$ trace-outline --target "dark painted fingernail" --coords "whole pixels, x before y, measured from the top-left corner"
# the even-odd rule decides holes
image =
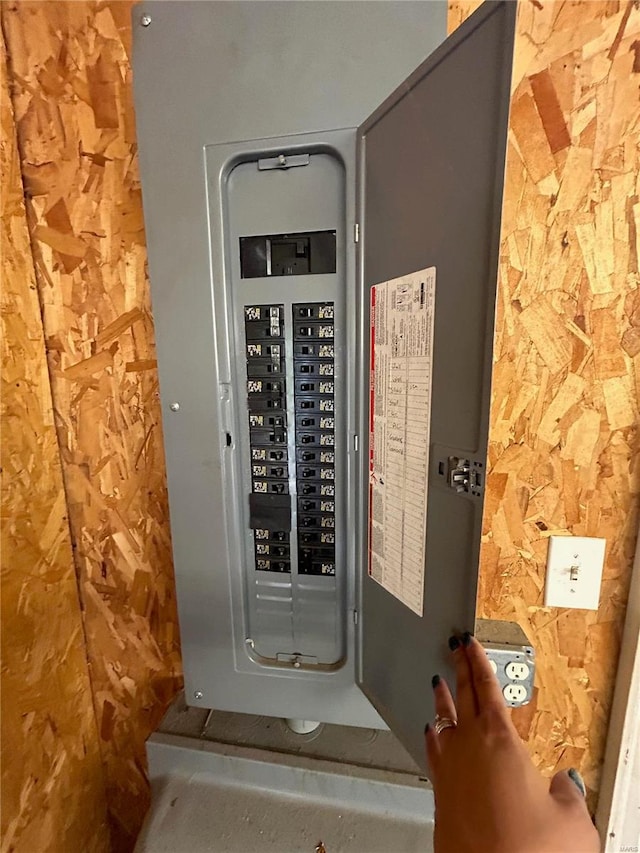
[[[432,678],[431,682],[434,689],[438,686],[441,680],[441,678],[439,674],[435,674]]]
[[[458,638],[455,636],[451,636],[448,641],[448,643],[449,647],[452,652],[456,651],[460,646],[460,642]]]
[[[471,643],[472,635],[469,631],[467,631],[462,634],[462,644],[465,648],[469,647],[470,643]]]
[[[424,731],[425,735],[428,733],[431,727],[429,723],[426,723]]]
[[[586,787],[582,776],[578,770],[574,768],[570,768],[567,772],[570,778],[574,783],[581,793],[583,797],[586,797]]]

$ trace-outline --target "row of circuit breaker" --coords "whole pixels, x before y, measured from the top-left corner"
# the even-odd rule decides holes
[[[297,573],[312,575],[335,575],[335,516],[334,303],[323,302],[292,305],[295,432],[295,459],[289,459],[289,437],[287,417],[286,361],[283,305],[245,306],[245,325],[247,364],[247,394],[249,415],[252,492],[249,499],[251,526],[254,530],[256,570],[291,573],[291,522],[290,465],[297,499]]]

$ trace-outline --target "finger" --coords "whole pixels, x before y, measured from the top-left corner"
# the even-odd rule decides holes
[[[441,752],[441,743],[432,726],[427,724],[425,731],[425,743],[426,747],[427,763],[432,782],[434,782],[437,775],[440,762]]]
[[[459,722],[463,723],[476,715],[477,708],[470,668],[465,651],[457,637],[453,636],[449,639],[449,647],[453,654],[456,676],[456,704]]]
[[[487,654],[478,640],[470,634],[464,634],[463,639],[463,645],[470,670],[473,687],[479,711],[491,707],[497,710],[507,718],[508,714],[504,698],[497,678],[491,667]]]
[[[455,703],[447,683],[438,675],[434,675],[432,681],[432,685],[434,692],[434,699],[435,711],[438,716],[451,719],[457,722],[457,713]]]
[[[586,804],[585,800],[586,792],[586,787],[583,779],[580,773],[574,768],[570,768],[568,771],[564,770],[555,774],[551,781],[549,790],[551,795],[555,801],[564,806],[574,806],[579,802],[586,810]]]

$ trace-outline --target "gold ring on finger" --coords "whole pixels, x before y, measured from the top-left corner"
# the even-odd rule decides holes
[[[434,729],[435,733],[439,735],[442,731],[448,728],[457,728],[457,721],[451,718],[438,715],[436,715],[434,722]]]

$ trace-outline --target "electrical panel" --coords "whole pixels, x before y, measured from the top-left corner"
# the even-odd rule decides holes
[[[144,3],[135,8],[135,89],[154,317],[158,345],[172,528],[187,701],[205,707],[374,727],[391,726],[419,762],[423,762],[423,727],[431,706],[430,675],[448,670],[446,640],[452,632],[473,626],[483,498],[499,232],[515,4],[488,2],[404,81],[408,53],[419,52],[440,4],[366,3],[317,4],[287,3],[288,15],[273,18],[274,3]],[[403,509],[391,522],[373,496],[374,461],[394,457],[413,464],[404,451],[410,438],[420,457],[419,495],[400,494]],[[371,562],[383,527],[389,543],[400,540],[418,559],[419,604],[409,606]],[[406,407],[377,433],[372,422],[391,391],[416,395],[419,418]],[[372,288],[385,286],[391,301],[372,306]],[[279,69],[278,86],[260,90],[268,69]],[[351,84],[358,82],[366,108],[358,114]],[[390,79],[400,86],[365,120],[366,113],[392,89]],[[428,380],[428,394],[422,394],[417,365]],[[224,80],[215,78],[216,62],[226,62]],[[311,39],[303,66],[298,61],[305,39]],[[409,563],[394,554],[400,578]],[[362,10],[366,4],[370,28],[362,31]],[[382,52],[370,41],[377,32]]]

